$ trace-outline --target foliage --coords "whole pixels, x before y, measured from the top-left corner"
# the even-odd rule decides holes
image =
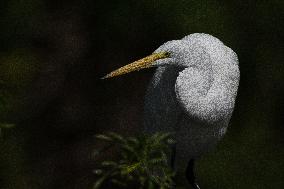
[[[175,143],[170,137],[171,133],[157,133],[150,136],[144,135],[136,137],[124,137],[115,133],[109,133],[105,135],[97,135],[96,137],[109,143],[110,143],[110,146],[116,145],[119,150],[119,159],[116,161],[102,161],[99,168],[94,171],[99,177],[95,183],[94,188],[95,189],[101,188],[104,183],[108,182],[125,187],[134,184],[138,185],[140,189],[145,188],[151,189],[154,188],[159,188],[163,189],[170,188],[174,185],[173,179],[174,175],[174,171],[170,168],[167,155],[169,154],[170,146]]]

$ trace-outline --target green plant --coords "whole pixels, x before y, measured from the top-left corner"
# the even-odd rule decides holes
[[[171,149],[171,145],[175,143],[170,137],[171,133],[157,133],[150,136],[144,135],[136,137],[124,137],[115,133],[109,133],[104,135],[97,135],[96,137],[109,143],[109,147],[114,145],[118,147],[119,153],[119,158],[115,161],[102,161],[99,168],[94,171],[98,176],[98,178],[94,185],[94,189],[99,189],[105,182],[110,182],[116,185],[125,186],[135,184],[139,186],[139,188],[149,188],[147,189],[158,188],[164,189],[171,188],[174,184],[173,180],[174,172],[170,167],[168,161],[168,155]]]

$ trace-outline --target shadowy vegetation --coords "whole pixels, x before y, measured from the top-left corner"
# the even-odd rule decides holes
[[[0,139],[2,135],[2,129],[8,129],[14,127],[14,124],[6,123],[1,123],[0,121]]]
[[[10,128],[14,127],[14,124],[6,123],[1,123],[0,121],[0,128]]]
[[[171,188],[174,184],[173,178],[174,176],[174,172],[170,167],[168,161],[168,156],[171,149],[171,145],[174,144],[174,140],[170,138],[171,134],[169,133],[157,133],[150,136],[144,135],[136,137],[124,137],[115,133],[110,133],[103,135],[96,135],[97,138],[105,141],[110,144],[101,151],[97,151],[97,154],[107,150],[111,147],[118,147],[119,157],[117,160],[108,160],[100,162],[100,167],[93,171],[98,177],[94,185],[94,189],[102,188],[104,184],[111,183],[119,187],[136,186],[136,188],[148,188],[146,189],[159,188],[164,189]]]

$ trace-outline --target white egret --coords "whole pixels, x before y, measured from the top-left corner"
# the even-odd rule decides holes
[[[159,131],[166,132],[174,132],[177,143],[173,152],[173,165],[178,172],[185,172],[185,176],[194,188],[199,188],[195,181],[193,170],[194,160],[215,146],[218,141],[224,136],[233,111],[238,88],[240,75],[237,56],[235,52],[225,45],[218,39],[208,34],[196,33],[187,36],[179,40],[175,40],[167,42],[161,46],[151,55],[116,70],[105,76],[104,78],[109,78],[145,68],[154,67],[158,67],[148,89],[145,100],[145,131],[149,133],[154,133]]]

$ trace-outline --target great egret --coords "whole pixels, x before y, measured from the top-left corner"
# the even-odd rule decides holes
[[[173,154],[173,165],[178,172],[184,171],[187,179],[194,188],[198,189],[193,172],[193,168],[194,160],[215,146],[218,141],[224,136],[233,111],[238,88],[240,75],[237,56],[235,52],[225,45],[218,39],[208,34],[200,33],[195,33],[185,37],[180,40],[175,40],[167,42],[161,46],[151,55],[120,68],[106,75],[103,79],[109,78],[145,68],[153,67],[157,67],[157,69],[147,91],[145,102],[145,132],[152,133],[160,131],[174,132],[177,143]]]

